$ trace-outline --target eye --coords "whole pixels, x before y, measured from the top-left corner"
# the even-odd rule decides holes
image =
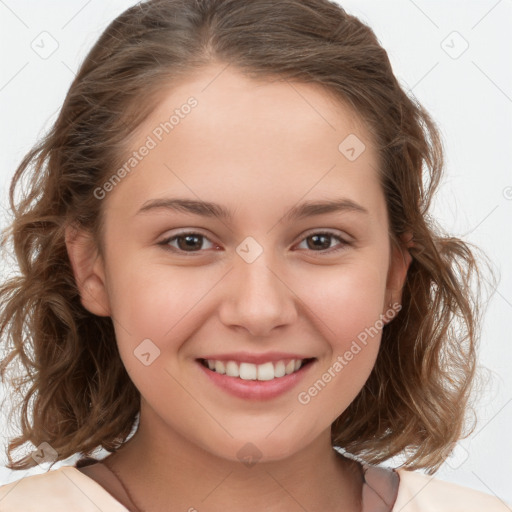
[[[186,253],[199,252],[203,244],[203,240],[209,240],[206,236],[200,233],[192,232],[184,232],[167,238],[157,244],[161,246],[165,249],[177,252],[182,252]],[[175,241],[177,242],[177,247],[175,247],[170,244]],[[213,243],[210,240],[210,242],[213,247]]]
[[[203,247],[203,241],[208,240],[212,249],[215,245],[204,235],[196,232],[182,232],[167,238],[157,244],[167,250],[180,253],[195,253],[200,252]],[[306,242],[306,249],[315,252],[324,252],[333,253],[345,249],[350,243],[339,236],[333,233],[325,231],[321,231],[312,233],[305,237],[301,243]],[[341,246],[333,250],[329,250],[333,239],[339,240]],[[173,246],[172,243],[177,243],[177,246]],[[309,239],[313,243],[307,243]]]
[[[302,243],[306,242],[307,247],[305,248],[308,249],[313,250],[313,252],[325,252],[332,253],[337,252],[346,248],[350,243],[339,236],[330,232],[323,231],[319,232],[315,232],[310,234],[304,238]],[[332,239],[335,239],[341,242],[341,246],[333,250],[326,250],[330,248]],[[311,243],[308,243],[308,239],[312,241]]]

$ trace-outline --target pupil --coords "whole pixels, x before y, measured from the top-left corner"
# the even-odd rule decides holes
[[[202,237],[198,235],[185,235],[187,236],[182,236],[178,238],[180,249],[200,249],[201,247],[201,241],[199,239]],[[180,241],[182,240],[186,240],[186,244],[181,244]],[[193,240],[199,240],[199,241],[194,244]]]
[[[317,241],[322,238],[326,241],[326,243],[318,245],[312,245],[313,248],[323,248],[328,249],[330,244],[328,239],[330,235],[325,235],[319,234],[321,235],[313,235],[308,238],[313,239],[316,241]]]

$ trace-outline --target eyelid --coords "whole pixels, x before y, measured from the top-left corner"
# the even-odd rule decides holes
[[[213,245],[217,245],[215,241],[211,239],[209,235],[207,235],[199,228],[195,228],[191,229],[184,229],[166,236],[159,242],[157,242],[157,245],[162,246],[166,249],[179,254],[200,254],[206,250],[192,251],[183,251],[175,248],[168,245],[170,241],[177,238],[181,236],[190,235],[198,235],[212,243]]]
[[[349,243],[353,241],[353,237],[344,231],[337,230],[328,228],[322,229],[324,228],[314,228],[307,231],[301,235],[300,242],[305,238],[314,234],[328,234],[334,236],[332,237],[337,237],[344,241],[345,243]]]
[[[328,248],[328,249],[316,251],[312,250],[305,250],[308,252],[317,253],[321,255],[328,255],[337,253],[343,250],[348,246],[353,245],[352,237],[342,235],[339,231],[327,229],[317,228],[306,232],[302,234],[299,240],[294,246],[302,243],[308,238],[313,235],[327,235],[333,238],[338,240],[341,247]]]
[[[314,228],[301,234],[297,242],[294,243],[294,246],[303,242],[312,235],[327,235],[338,240],[341,247],[330,248],[323,250],[315,251],[306,249],[307,252],[316,252],[320,255],[326,255],[336,253],[343,250],[348,246],[353,245],[353,237],[343,232],[344,233],[330,229]],[[209,235],[204,234],[200,228],[186,228],[167,236],[161,241],[156,244],[162,246],[166,250],[173,252],[176,254],[189,256],[198,255],[206,251],[206,249],[195,251],[185,251],[169,246],[171,240],[187,235],[198,235],[212,243],[214,245],[219,245],[208,236]]]

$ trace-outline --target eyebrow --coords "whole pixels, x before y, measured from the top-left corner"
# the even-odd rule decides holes
[[[234,212],[216,203],[196,200],[175,198],[151,199],[145,202],[135,215],[137,215],[156,210],[170,210],[226,220],[231,220],[234,216]],[[369,214],[367,209],[351,200],[346,198],[318,201],[307,201],[296,205],[286,212],[283,218],[287,222],[295,220],[299,220],[307,217],[337,212],[344,212],[348,211]]]

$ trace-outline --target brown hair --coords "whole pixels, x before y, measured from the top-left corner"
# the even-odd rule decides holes
[[[402,234],[412,233],[411,262],[404,288],[401,313],[384,328],[377,363],[359,395],[332,425],[332,443],[370,463],[378,463],[398,454],[406,454],[406,468],[436,470],[464,431],[467,407],[475,371],[475,350],[479,332],[480,297],[471,283],[480,275],[474,253],[467,243],[442,233],[427,212],[443,170],[443,146],[435,124],[420,104],[403,91],[393,73],[388,56],[369,27],[329,0],[150,0],[129,8],[109,25],[81,65],[53,128],[23,159],[12,180],[9,197],[14,220],[4,235],[2,247],[11,237],[20,272],[1,286],[0,332],[10,349],[1,363],[2,382],[7,367],[17,356],[25,369],[23,378],[10,380],[20,398],[22,435],[11,439],[8,448],[9,469],[28,469],[36,464],[30,455],[13,462],[10,452],[26,443],[49,443],[61,461],[79,452],[89,454],[99,447],[115,452],[129,436],[139,411],[140,395],[126,372],[116,346],[112,318],[95,316],[83,308],[65,246],[64,228],[71,223],[92,231],[101,251],[102,204],[93,193],[125,160],[130,136],[157,105],[161,91],[213,61],[228,64],[255,79],[275,77],[317,84],[355,110],[372,132],[381,162],[380,177],[387,201],[391,241],[399,245]],[[15,205],[15,188],[32,167],[28,190]]]

